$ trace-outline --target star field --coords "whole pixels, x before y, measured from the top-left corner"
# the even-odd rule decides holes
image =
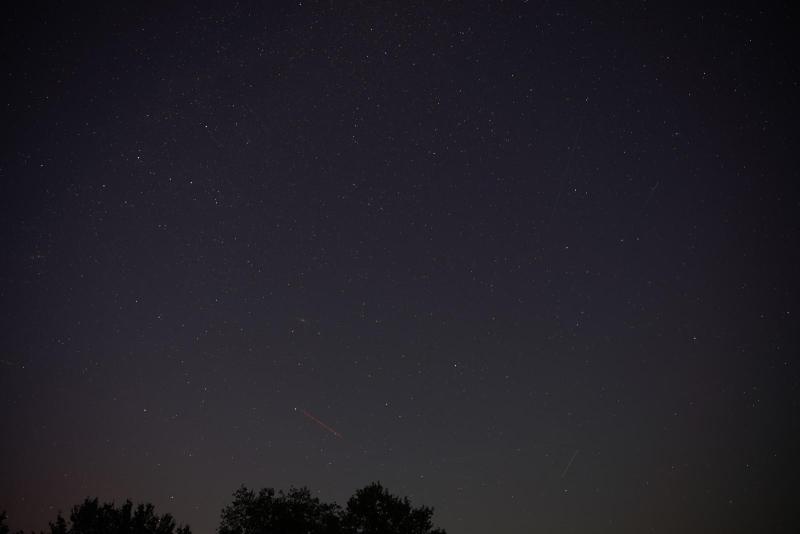
[[[434,522],[450,532],[793,532],[797,527],[799,425],[798,317],[797,68],[791,52],[797,20],[780,4],[726,10],[649,4],[299,2],[270,4],[184,2],[173,5],[65,4],[8,7],[3,16],[0,320],[0,504],[13,528],[39,529],[87,496],[150,501],[200,534],[215,532],[220,510],[237,487],[307,485],[323,499],[343,502],[357,488],[379,479],[389,490],[435,508]]]

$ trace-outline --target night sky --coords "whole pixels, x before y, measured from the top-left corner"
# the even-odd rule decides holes
[[[2,144],[0,166],[0,501],[12,528],[39,528],[87,496],[151,502],[200,534],[212,534],[235,488],[309,486],[321,499],[343,502],[358,488],[378,479],[392,492],[435,508],[434,522],[452,534],[558,532],[798,532],[800,492],[800,260],[797,133],[800,68],[792,51],[800,21],[778,2],[726,10],[661,3],[397,2],[326,2],[314,3],[47,3],[7,6],[2,16]]]

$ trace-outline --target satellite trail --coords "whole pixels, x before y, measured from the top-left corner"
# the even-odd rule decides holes
[[[303,415],[317,424],[321,427],[334,435],[339,438],[342,438],[342,435],[334,429],[316,417],[305,410],[301,408],[300,411]]]

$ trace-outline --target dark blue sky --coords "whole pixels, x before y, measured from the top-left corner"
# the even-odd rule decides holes
[[[221,507],[237,487],[307,485],[324,499],[342,502],[357,488],[378,479],[391,491],[436,508],[435,523],[451,532],[790,532],[797,527],[800,373],[798,366],[797,62],[791,52],[798,20],[779,4],[727,10],[644,3],[309,3],[129,6],[52,3],[6,9],[3,15],[0,320],[0,503],[14,528],[38,528],[84,498],[149,500],[201,534],[214,532]],[[304,410],[340,433],[340,438],[302,414]]]

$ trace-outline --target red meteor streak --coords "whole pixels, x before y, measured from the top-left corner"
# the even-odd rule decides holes
[[[334,429],[323,422],[305,410],[301,408],[300,410],[302,414],[316,423],[324,429],[331,433],[337,437],[342,438],[341,434]]]

